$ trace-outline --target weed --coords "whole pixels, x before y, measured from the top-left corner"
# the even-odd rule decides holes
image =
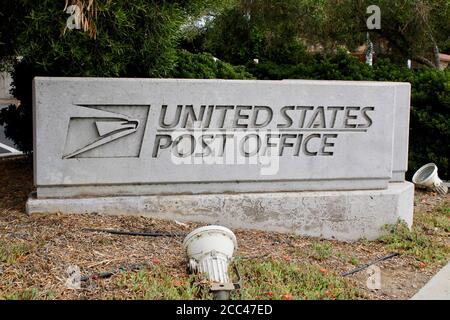
[[[27,254],[31,251],[31,245],[30,245],[26,243],[9,243],[5,241],[0,241],[0,261],[1,263],[5,263],[9,265],[13,265],[16,264],[19,259]]]
[[[170,274],[167,269],[160,267],[155,267],[153,268],[132,273],[125,273],[118,275],[118,285],[123,289],[128,289],[130,293],[129,299],[135,299],[158,300],[160,299],[167,300],[204,299],[211,298],[207,288],[200,283],[198,277],[193,275],[184,277],[175,276]]]
[[[331,244],[327,243],[326,243],[317,242],[312,244],[311,249],[311,256],[315,259],[321,261],[328,258],[333,254],[333,250]]]
[[[0,298],[7,300],[35,300],[40,299],[39,296],[39,290],[36,288],[28,288],[20,290],[15,290],[11,293],[7,294],[2,297],[0,294]]]
[[[284,261],[272,260],[257,263],[248,260],[235,262],[238,266],[243,282],[243,288],[232,295],[233,299],[284,299],[287,297],[294,299],[353,299],[362,296],[347,280],[336,274],[314,265],[308,264],[303,264],[287,263]]]
[[[356,256],[352,255],[349,260],[352,265],[356,265],[355,266],[360,264],[360,259]]]
[[[418,212],[415,218],[415,223],[411,231],[404,222],[399,222],[394,225],[389,225],[385,227],[388,234],[378,240],[385,244],[391,249],[407,255],[413,256],[418,260],[430,264],[436,264],[447,261],[450,256],[450,248],[446,244],[436,240],[435,237],[442,233],[444,229],[448,229],[448,217],[446,221],[439,216],[448,214],[448,203],[436,211],[436,214],[430,214]]]

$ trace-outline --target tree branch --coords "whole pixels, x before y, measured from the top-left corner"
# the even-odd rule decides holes
[[[417,57],[413,57],[412,60],[428,66],[435,69],[436,67],[436,65],[430,60],[422,56],[415,56]]]

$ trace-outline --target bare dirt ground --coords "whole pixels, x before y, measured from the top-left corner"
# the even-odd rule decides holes
[[[137,237],[84,231],[83,228],[105,228],[144,231],[190,232],[197,224],[180,225],[174,221],[163,221],[149,218],[90,215],[65,215],[59,214],[26,216],[25,203],[29,192],[33,190],[31,162],[27,160],[2,160],[0,164],[0,244],[9,249],[3,249],[3,259],[0,251],[0,299],[92,299],[113,298],[126,299],[133,296],[129,288],[120,287],[114,276],[108,279],[97,279],[90,281],[88,286],[80,290],[68,289],[65,284],[68,266],[78,265],[83,275],[114,269],[125,264],[134,263],[163,266],[174,279],[186,277],[185,255],[182,249],[182,237]],[[394,251],[384,243],[363,241],[350,243],[322,240],[277,233],[243,230],[234,230],[237,236],[239,248],[236,256],[249,257],[258,261],[272,259],[295,263],[307,263],[319,266],[323,272],[342,273]],[[413,255],[403,254],[378,264],[382,272],[382,288],[378,290],[368,290],[366,284],[368,275],[364,270],[347,278],[353,286],[362,292],[361,299],[409,299],[431,278],[448,259],[434,263],[419,260]],[[416,192],[415,206],[417,212],[432,213],[435,208],[445,202],[450,204],[450,195],[443,197],[432,193]],[[448,243],[448,232],[436,240]]]

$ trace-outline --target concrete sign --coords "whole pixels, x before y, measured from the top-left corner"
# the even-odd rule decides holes
[[[408,97],[400,96],[407,93],[410,85],[379,83],[296,81],[247,81],[191,80],[36,78],[35,83],[36,100],[35,111],[35,182],[43,197],[62,196],[77,196],[81,194],[131,194],[202,193],[206,192],[374,189],[385,189],[393,176],[394,156],[402,157],[406,154],[393,153],[395,118],[396,111],[409,110]],[[105,189],[79,187],[107,185]]]
[[[34,79],[34,133],[35,181],[38,199],[55,198],[101,197],[256,192],[371,190],[388,190],[390,183],[403,181],[407,165],[409,103],[410,85],[402,83],[322,81],[303,81],[297,80],[273,81],[65,78],[39,78]]]

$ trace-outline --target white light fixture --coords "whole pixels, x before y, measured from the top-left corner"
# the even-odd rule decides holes
[[[421,167],[414,175],[412,179],[413,183],[417,185],[429,188],[443,195],[444,195],[448,192],[448,188],[438,176],[437,172],[438,170],[437,166],[433,163],[429,163]]]
[[[227,228],[220,226],[212,225],[198,228],[187,235],[183,242],[184,250],[185,248],[189,261],[188,261],[190,272],[203,274],[212,283],[211,287],[216,299],[228,299],[230,291],[234,290],[235,288],[228,275],[228,271],[229,263],[237,246],[237,242],[236,237],[232,231]]]

